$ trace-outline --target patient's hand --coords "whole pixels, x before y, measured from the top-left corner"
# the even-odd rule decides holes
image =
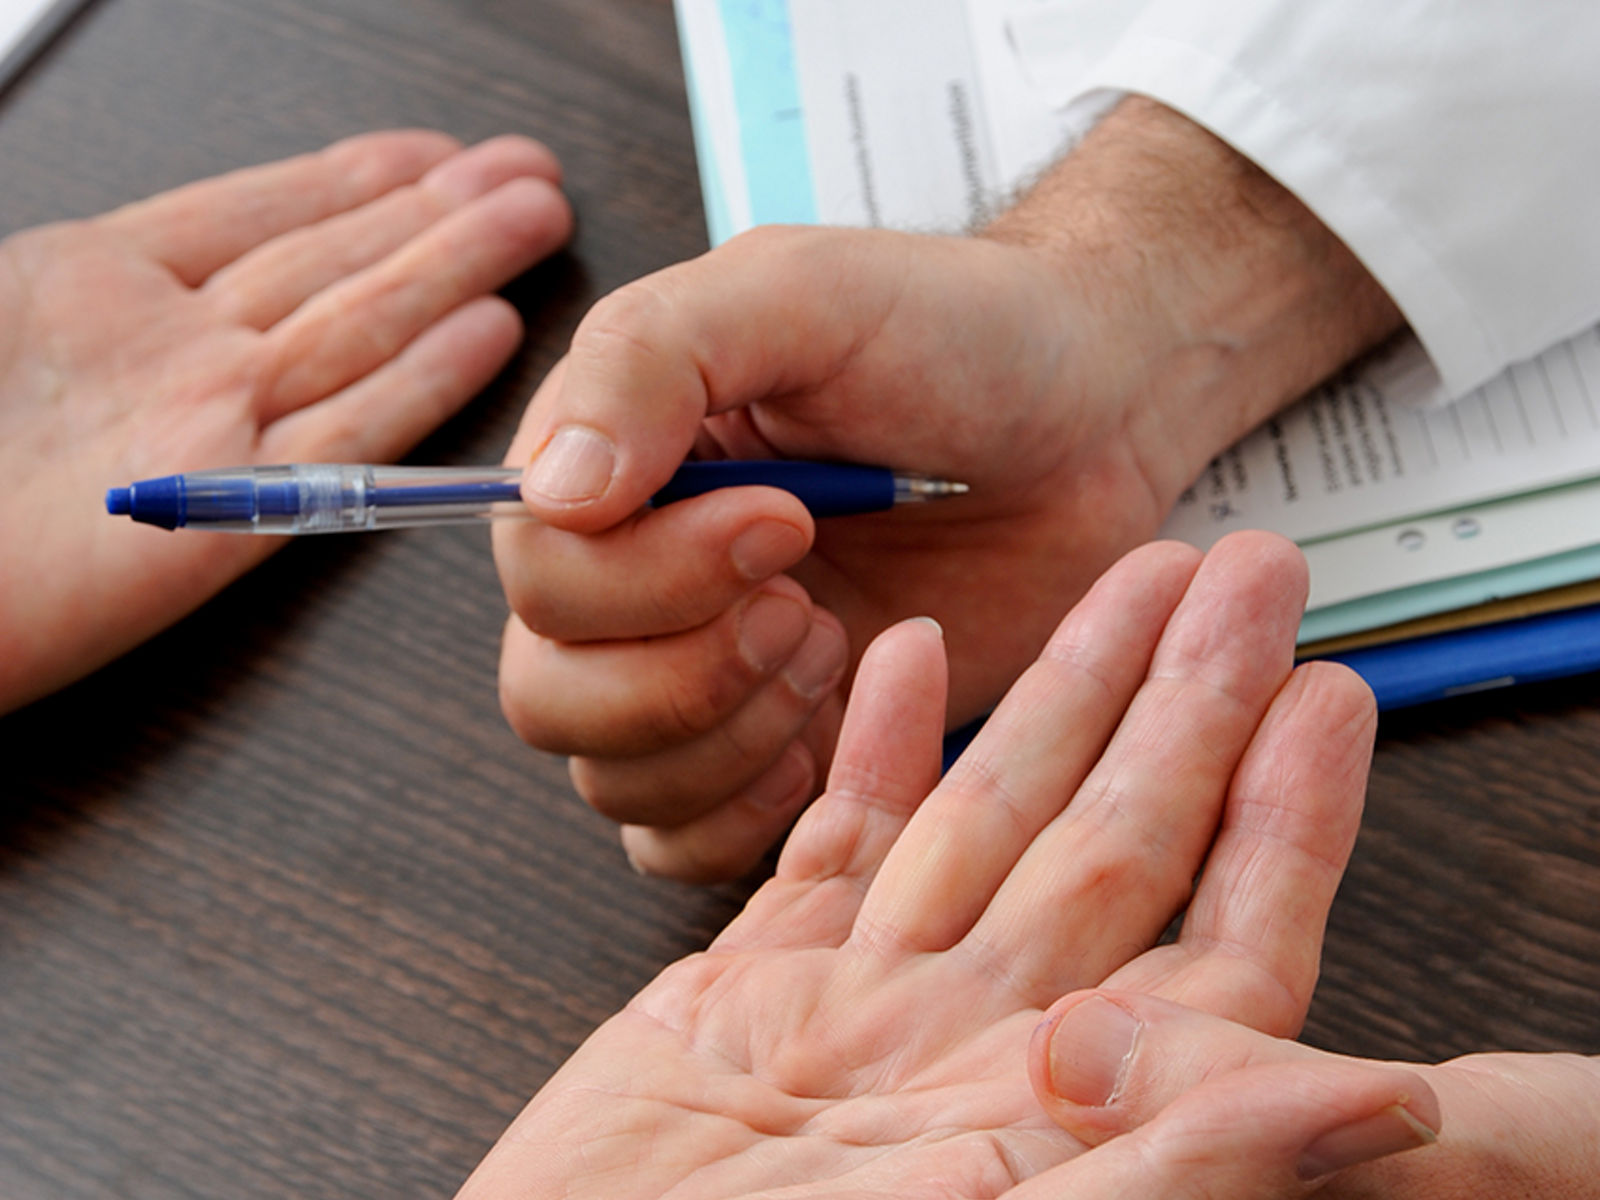
[[[356,137],[314,154],[197,183],[94,219],[32,229],[0,242],[0,669],[0,713],[95,669],[191,610],[273,550],[277,540],[212,534],[176,535],[105,516],[104,491],[138,479],[204,467],[301,460],[386,460],[400,455],[482,388],[515,349],[522,331],[515,309],[492,293],[563,243],[572,223],[553,156],[537,142],[507,136],[465,150],[438,133],[400,132]]]
[[[1122,560],[1077,606],[947,778],[937,778],[945,705],[944,657],[936,626],[916,621],[892,627],[863,658],[825,795],[800,819],[772,879],[708,951],[672,966],[587,1042],[523,1112],[464,1189],[473,1200],[516,1197],[949,1196],[1069,1196],[1087,1144],[1053,1124],[1031,1091],[1025,1066],[1029,1040],[1046,1006],[1070,989],[1103,985],[1165,997],[1279,1036],[1299,1029],[1316,975],[1323,923],[1356,831],[1375,719],[1370,694],[1348,671],[1322,663],[1291,671],[1294,636],[1307,585],[1300,555],[1278,538],[1256,534],[1225,539],[1207,558],[1174,543],[1148,545]],[[1178,941],[1156,945],[1175,915],[1187,911]]]

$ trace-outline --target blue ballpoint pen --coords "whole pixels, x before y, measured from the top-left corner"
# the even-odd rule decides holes
[[[107,512],[168,529],[192,528],[278,535],[364,531],[531,515],[520,498],[521,469],[492,467],[400,467],[340,464],[299,464],[199,471],[147,480],[106,492]],[[727,487],[758,485],[778,487],[797,496],[815,517],[831,517],[882,511],[901,504],[966,493],[967,485],[879,467],[786,460],[722,460],[686,462],[650,501],[655,507]]]

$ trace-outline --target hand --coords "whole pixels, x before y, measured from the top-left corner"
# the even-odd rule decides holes
[[[1031,1178],[1043,1186],[1086,1145],[1051,1125],[1033,1097],[1023,1065],[1031,1032],[1062,989],[1089,984],[1133,988],[1196,1005],[1278,1035],[1298,1030],[1316,976],[1322,925],[1356,830],[1375,720],[1370,694],[1352,674],[1326,663],[1291,670],[1294,634],[1307,583],[1299,553],[1270,534],[1227,538],[1208,555],[1168,542],[1132,552],[1072,612],[954,769],[938,780],[945,693],[940,641],[934,624],[914,620],[885,633],[863,659],[825,794],[799,821],[770,880],[708,951],[670,967],[578,1051],[519,1117],[461,1193],[476,1200],[546,1194],[577,1198],[1001,1194]],[[1178,941],[1155,945],[1175,915],[1188,909]]]
[[[571,222],[554,158],[538,143],[508,136],[465,150],[444,135],[406,131],[358,137],[306,156],[201,182],[97,218],[29,230],[0,242],[0,474],[0,713],[91,671],[187,613],[277,547],[278,539],[170,533],[106,517],[102,500],[107,487],[190,469],[299,460],[387,460],[401,454],[485,386],[522,337],[517,312],[491,293],[563,243]]]
[[[875,633],[912,614],[932,614],[947,631],[953,725],[985,711],[1040,649],[1059,615],[1120,554],[1154,534],[1164,514],[1210,456],[1385,329],[1394,312],[1354,260],[1296,203],[1212,138],[1172,113],[1117,113],[1035,195],[981,238],[807,229],[762,230],[620,291],[595,308],[531,406],[507,461],[532,464],[523,495],[544,523],[496,528],[496,554],[512,609],[500,674],[505,711],[520,735],[539,747],[572,755],[575,786],[599,810],[627,825],[623,841],[637,867],[693,880],[726,877],[749,869],[814,793],[832,753],[853,661]],[[842,459],[924,471],[970,484],[969,497],[816,526],[793,498],[772,489],[739,489],[641,514],[641,506],[692,448],[707,456]],[[1175,178],[1197,195],[1159,196]]]
[[[1168,1140],[1164,1126],[1208,1129],[1221,1136],[1211,1152],[1230,1159],[1233,1190],[1193,1190],[1185,1196],[1272,1200],[1306,1194],[1306,1176],[1324,1180],[1326,1197],[1396,1196],[1416,1200],[1477,1200],[1485,1196],[1600,1197],[1600,1059],[1567,1054],[1476,1054],[1436,1065],[1375,1063],[1329,1054],[1154,997],[1119,991],[1078,993],[1058,1001],[1030,1049],[1030,1068],[1042,1105],[1067,1133],[1110,1150],[1129,1136],[1147,1150]],[[1436,1132],[1440,1141],[1425,1153],[1371,1162],[1382,1155],[1429,1143]],[[1349,1089],[1374,1084],[1380,1090],[1354,1101]],[[1254,1129],[1241,1125],[1245,1111],[1253,1113]],[[1380,1082],[1385,1075],[1392,1081],[1385,1101]],[[1305,1113],[1323,1110],[1308,1123]]]

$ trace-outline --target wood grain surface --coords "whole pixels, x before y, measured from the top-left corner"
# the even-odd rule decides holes
[[[0,1198],[20,1200],[102,1197],[408,1197],[450,1194],[525,1100],[591,1029],[668,961],[704,945],[742,902],[747,886],[698,891],[639,879],[626,868],[611,827],[572,796],[562,763],[521,746],[499,716],[494,673],[504,607],[481,528],[299,543],[172,631],[89,681],[0,721]],[[381,126],[428,125],[473,140],[511,130],[545,139],[563,159],[580,226],[571,250],[510,290],[529,323],[527,348],[489,391],[418,453],[417,461],[497,461],[528,395],[591,302],[629,279],[702,250],[706,241],[669,0],[99,0],[0,102],[0,232],[100,210],[190,179]],[[1437,707],[1385,723],[1358,853],[1332,919],[1325,974],[1306,1036],[1317,1044],[1385,1056],[1438,1057],[1481,1048],[1600,1049],[1600,714],[1591,678]]]

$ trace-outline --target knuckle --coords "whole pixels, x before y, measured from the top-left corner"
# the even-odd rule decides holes
[[[693,680],[675,672],[664,679],[660,688],[661,703],[657,707],[660,720],[659,734],[666,742],[680,742],[700,738],[716,730],[723,720],[748,694],[748,682],[742,667],[726,664],[715,668],[703,677]]]
[[[530,633],[545,638],[579,640],[601,631],[614,637],[624,635],[621,629],[606,628],[613,605],[607,598],[613,589],[627,581],[614,575],[601,577],[588,565],[568,552],[576,536],[542,527],[537,522],[501,522],[495,531],[495,557],[502,588],[511,611]]]
[[[512,610],[529,631],[537,636],[550,637],[558,636],[566,625],[570,607],[557,595],[519,571],[507,582],[505,590]]]
[[[764,682],[746,662],[738,648],[736,619],[727,616],[711,627],[689,636],[691,640],[682,646],[686,656],[663,671],[657,680],[658,692],[653,708],[661,714],[664,735],[673,743],[700,738],[722,729],[724,722],[751,698]]]
[[[542,678],[542,638],[512,629],[508,631],[503,649],[498,680],[499,698],[502,713],[512,729],[521,740],[533,747],[555,753],[572,753],[575,748],[563,722],[556,718],[562,709],[547,702],[551,691]]]
[[[641,599],[647,618],[655,629],[665,632],[688,628],[716,617],[723,598],[713,580],[715,568],[702,562],[692,562],[686,558],[680,564],[662,564],[665,569],[647,573]]]
[[[612,292],[600,299],[583,319],[574,335],[571,352],[574,356],[615,354],[618,350],[654,358],[659,352],[647,333],[670,320],[673,309],[658,276],[648,276]]]
[[[743,254],[759,257],[778,255],[807,253],[818,239],[817,231],[808,227],[781,225],[759,225],[743,232],[728,240],[723,250],[730,254]]]
[[[628,840],[629,855],[634,864],[646,874],[689,884],[704,885],[728,882],[739,878],[758,863],[765,847],[751,848],[735,838],[698,836],[699,830],[663,834],[642,830]]]
[[[668,823],[662,819],[665,798],[641,791],[633,781],[619,779],[603,760],[574,756],[568,763],[569,776],[575,790],[583,801],[601,815],[620,824],[658,825]]]

